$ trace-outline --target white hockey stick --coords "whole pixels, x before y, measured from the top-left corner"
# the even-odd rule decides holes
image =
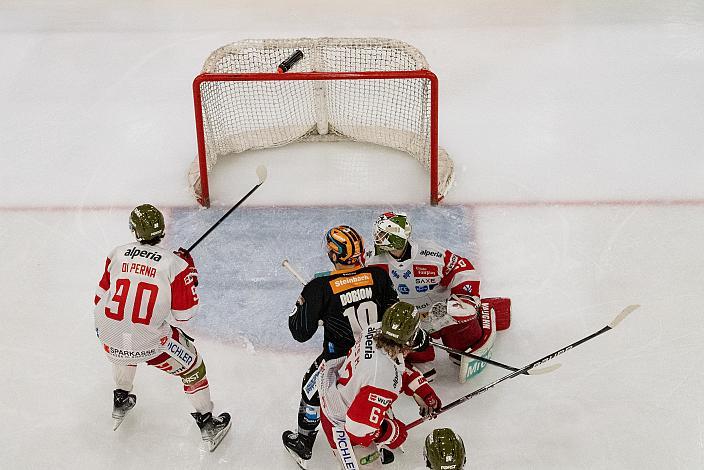
[[[302,285],[306,284],[305,278],[289,263],[288,259],[284,259],[282,262],[282,266],[290,272]]]

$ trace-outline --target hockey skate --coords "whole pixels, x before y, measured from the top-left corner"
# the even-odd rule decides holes
[[[126,415],[136,404],[136,396],[122,389],[117,389],[112,393],[114,394],[112,418],[113,418],[113,430],[116,430],[120,426]]]
[[[283,444],[301,469],[307,469],[307,462],[311,459],[313,446],[318,431],[314,431],[308,436],[291,431],[285,431],[282,436]]]
[[[202,440],[205,442],[206,446],[210,452],[214,451],[228,432],[231,426],[231,416],[227,413],[221,413],[218,417],[213,417],[211,413],[196,413],[191,413],[201,431]]]

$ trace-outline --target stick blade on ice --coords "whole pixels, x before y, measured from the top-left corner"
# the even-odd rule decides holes
[[[267,176],[267,168],[263,165],[261,165],[257,167],[256,172],[259,179],[259,184],[261,184],[266,180]]]
[[[549,366],[532,369],[530,369],[527,371],[529,375],[539,375],[549,373],[561,367],[562,363],[557,363]]]
[[[611,328],[614,328],[621,322],[631,313],[635,310],[641,306],[638,304],[634,304],[628,306],[621,311],[608,326]]]

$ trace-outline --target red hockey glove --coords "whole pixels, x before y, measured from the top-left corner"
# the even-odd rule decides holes
[[[189,275],[194,285],[198,287],[198,272],[195,266],[194,261],[190,253],[187,249],[181,247],[176,251],[174,253],[188,263],[189,271]]]
[[[408,435],[406,425],[398,419],[385,417],[381,425],[378,436],[374,441],[381,445],[385,445],[390,449],[396,449],[404,443]]]
[[[419,406],[419,414],[424,417],[433,414],[441,408],[441,401],[432,387],[426,382],[416,389],[414,393],[414,398]]]
[[[174,255],[175,254],[181,258],[189,264],[189,266],[195,267],[193,258],[188,250],[182,247],[181,247],[176,251],[174,251]]]

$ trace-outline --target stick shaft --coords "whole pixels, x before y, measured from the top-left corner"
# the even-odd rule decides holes
[[[191,251],[204,239],[223,221],[236,209],[256,191],[264,182],[260,182],[260,183],[256,185],[242,198],[231,208],[215,223],[197,240],[188,248],[189,253]]]
[[[504,381],[515,377],[534,367],[550,360],[557,356],[562,354],[577,346],[598,336],[613,328],[607,325],[598,331],[587,336],[571,344],[541,358],[513,372],[502,377],[491,383],[463,396],[443,407],[434,414],[437,415],[446,412],[472,398],[483,393]],[[433,417],[429,416],[415,420],[407,425],[407,429],[410,429]]]
[[[508,370],[514,371],[518,371],[520,369],[487,358],[464,351],[448,347],[443,344],[433,341],[429,341],[432,345],[439,348],[452,353],[466,356],[485,363],[489,364]],[[529,375],[526,370],[523,374]]]
[[[289,263],[288,259],[284,259],[282,263],[282,266],[288,270],[302,285],[306,285],[306,282],[302,275]]]

